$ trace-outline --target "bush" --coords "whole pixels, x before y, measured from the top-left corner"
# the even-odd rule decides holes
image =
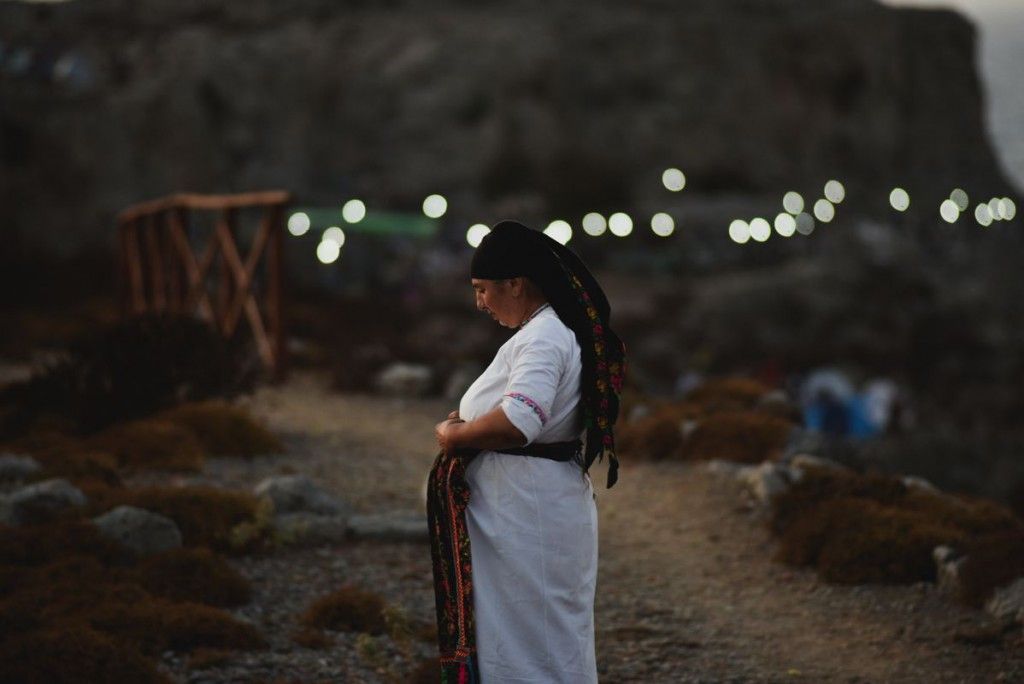
[[[90,628],[78,625],[61,625],[41,630],[32,630],[13,635],[0,643],[0,680],[20,684],[76,684],[82,682],[109,683],[131,682],[135,684],[171,684],[171,680],[158,672],[154,664],[148,661],[134,649]]]
[[[617,446],[621,453],[632,458],[641,458],[655,460],[678,457],[683,443],[683,439],[678,420],[659,414],[648,416],[626,424],[619,428],[616,436]]]
[[[10,386],[0,392],[1,419],[0,436],[13,438],[47,425],[62,431],[91,433],[116,422],[143,417],[183,401],[196,401],[218,396],[232,396],[252,389],[258,372],[242,342],[227,342],[206,323],[193,317],[164,314],[148,314],[125,319],[73,344],[65,358],[52,364],[25,382]]]
[[[134,577],[138,584],[154,595],[177,601],[193,601],[216,607],[231,607],[246,604],[251,598],[251,584],[223,559],[205,548],[193,549],[177,549],[142,559],[134,570]]]
[[[354,631],[377,635],[388,632],[388,624],[385,616],[386,604],[383,598],[377,594],[351,586],[344,587],[313,602],[299,620],[304,626],[341,631]]]
[[[922,513],[883,505],[867,499],[841,498],[820,503],[791,526],[781,540],[778,559],[796,565],[814,565],[825,580],[841,583],[906,583],[935,580],[936,570],[932,552],[936,545],[958,543],[966,537],[963,530],[935,522]]]
[[[252,522],[256,518],[260,505],[259,499],[251,494],[233,491],[210,486],[168,487],[149,486],[136,489],[118,489],[94,490],[88,507],[90,515],[98,515],[121,505],[135,506],[172,518],[181,531],[184,545],[191,547],[204,546],[217,551],[236,551],[232,541],[233,531],[236,526]]]
[[[781,537],[777,559],[790,564],[815,566],[825,580],[843,583],[904,583],[936,580],[936,568],[932,553],[936,546],[944,544],[975,553],[975,560],[967,565],[965,600],[976,603],[1019,569],[1024,573],[1024,524],[1009,511],[994,502],[906,488],[898,478],[871,473],[866,475],[820,468],[806,468],[802,479],[775,499],[771,527]]]
[[[686,400],[700,406],[707,412],[726,411],[739,411],[751,409],[763,395],[770,391],[768,387],[752,379],[741,377],[727,377],[725,378],[711,378],[689,392],[686,396]]]
[[[202,468],[204,454],[201,443],[189,429],[165,420],[144,419],[110,427],[86,440],[84,446],[111,454],[120,468],[130,471],[146,468],[171,471],[200,472]]]
[[[94,558],[105,565],[123,565],[131,563],[133,556],[130,551],[116,542],[103,536],[90,521],[62,521],[56,523],[18,527],[8,527],[0,525],[0,563],[21,566],[32,566],[43,565],[69,556],[80,555]]]
[[[256,422],[246,410],[220,401],[209,401],[182,405],[164,412],[158,417],[173,424],[186,428],[195,435],[207,455],[228,456],[244,456],[283,452],[284,447],[275,435]]]
[[[683,456],[690,459],[722,459],[745,463],[759,463],[765,460],[770,460],[785,446],[794,425],[787,420],[753,411],[728,411],[712,414],[701,420],[683,446]]]
[[[973,607],[981,607],[992,595],[995,589],[1009,584],[1024,574],[1024,530],[1018,529],[1002,530],[986,534],[967,540],[957,549],[967,556],[960,570],[961,590],[960,600]]]

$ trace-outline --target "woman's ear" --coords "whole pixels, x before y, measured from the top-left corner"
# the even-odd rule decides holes
[[[511,295],[515,298],[519,298],[524,294],[525,284],[525,278],[521,276],[509,279],[510,291]]]

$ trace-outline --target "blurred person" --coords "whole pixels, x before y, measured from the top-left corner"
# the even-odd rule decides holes
[[[601,287],[575,253],[547,236],[513,221],[502,221],[482,240],[473,257],[470,274],[478,308],[503,326],[518,329],[462,397],[459,408],[435,427],[441,451],[429,475],[428,508],[443,682],[586,684],[597,682],[593,610],[598,564],[596,497],[588,471],[596,457],[608,458],[608,488],[618,477],[612,429],[617,417],[624,366],[624,346],[609,326],[610,308]]]

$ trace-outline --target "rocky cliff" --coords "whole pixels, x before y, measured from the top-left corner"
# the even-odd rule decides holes
[[[725,197],[777,197],[790,188],[812,197],[833,176],[845,181],[850,205],[868,211],[882,206],[892,185],[904,185],[922,206],[936,205],[956,185],[985,198],[1009,193],[984,133],[973,26],[954,12],[891,9],[871,0],[820,3],[807,0],[580,3],[363,1],[75,0],[46,8],[0,2],[0,224],[5,235],[58,252],[111,241],[113,213],[131,202],[180,190],[207,192],[282,187],[295,191],[302,203],[334,204],[355,193],[373,206],[414,210],[430,191],[449,195],[453,229],[510,215],[540,222],[557,216],[577,221],[584,211],[650,211]],[[689,180],[685,194],[667,197],[659,176],[669,164],[683,167]],[[710,213],[720,233],[732,216]]]

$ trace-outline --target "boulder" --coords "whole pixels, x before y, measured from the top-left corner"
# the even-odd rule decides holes
[[[709,472],[717,475],[721,475],[729,477],[736,477],[746,468],[742,464],[735,462],[722,459],[710,459],[705,464],[705,469]]]
[[[275,514],[302,512],[333,516],[347,516],[352,512],[347,503],[318,486],[306,475],[289,475],[269,478],[258,484],[254,491],[257,496],[267,497],[273,502]]]
[[[36,474],[42,469],[41,465],[35,459],[30,456],[23,456],[10,453],[0,454],[0,481],[23,481]]]
[[[383,369],[376,377],[375,386],[382,393],[394,396],[423,396],[430,390],[433,376],[432,370],[427,365],[396,362]]]
[[[352,516],[349,520],[348,526],[350,535],[358,539],[370,539],[386,541],[417,542],[427,541],[429,537],[426,513],[401,511],[395,511],[386,513]]]
[[[0,522],[13,525],[20,525],[49,520],[66,509],[84,505],[87,500],[84,494],[65,479],[57,478],[36,483],[21,488],[0,500]]]
[[[936,577],[939,590],[952,596],[958,596],[961,592],[961,569],[967,557],[952,547],[945,545],[941,545],[933,548],[933,557],[936,563],[937,569]]]
[[[760,504],[769,505],[775,497],[787,490],[794,480],[794,475],[786,465],[767,461],[757,465],[744,467],[737,471],[737,476]]]
[[[901,478],[902,483],[909,489],[915,489],[921,491],[936,493],[940,491],[929,481],[921,477],[912,475],[908,475]]]
[[[272,523],[275,534],[282,543],[290,545],[314,545],[332,543],[339,543],[345,541],[348,535],[348,524],[346,516],[336,515],[328,515],[299,511],[275,516]]]
[[[103,535],[121,543],[140,555],[150,555],[182,547],[182,535],[175,522],[169,518],[153,512],[132,506],[121,505],[93,519],[93,522]]]
[[[985,608],[987,612],[1002,620],[1012,620],[1018,622],[1024,622],[1024,577],[1020,577],[1010,584],[996,589],[991,597],[986,603]]]

